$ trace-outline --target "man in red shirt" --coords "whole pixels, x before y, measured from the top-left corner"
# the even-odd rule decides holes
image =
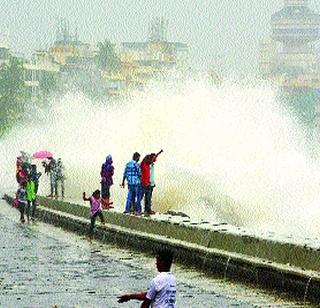
[[[150,165],[152,161],[151,160],[151,155],[146,155],[142,161],[140,165],[141,173],[141,201],[142,201],[144,197],[144,211],[145,215],[146,215],[150,214],[151,210],[151,193],[150,172]]]
[[[152,196],[153,188],[155,187],[154,178],[154,164],[157,158],[163,151],[162,149],[161,151],[156,154],[154,153],[145,156],[145,157],[141,163],[140,167],[141,171],[141,200],[145,197],[145,209],[144,214],[147,215],[155,214],[155,212],[151,210],[152,202]]]

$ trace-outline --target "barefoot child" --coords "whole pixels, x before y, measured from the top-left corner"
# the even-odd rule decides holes
[[[86,194],[87,193],[83,192],[83,200],[86,201],[90,201],[90,205],[91,207],[90,209],[91,223],[88,236],[91,239],[93,235],[93,231],[97,215],[100,219],[103,225],[105,223],[101,205],[102,200],[100,196],[100,190],[95,190],[92,194],[92,196],[88,198],[87,199]]]

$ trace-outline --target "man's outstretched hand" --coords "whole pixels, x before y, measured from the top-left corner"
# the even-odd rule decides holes
[[[119,297],[118,298],[118,303],[123,303],[129,301],[131,298],[129,294],[125,294]]]

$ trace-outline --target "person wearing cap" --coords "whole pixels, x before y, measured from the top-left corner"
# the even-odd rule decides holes
[[[113,184],[113,182],[114,168],[112,164],[113,162],[111,154],[107,155],[105,163],[102,164],[101,169],[100,175],[101,177],[101,196],[103,200],[103,208],[105,209],[114,208],[110,205],[113,204],[113,203],[110,197],[110,188]]]

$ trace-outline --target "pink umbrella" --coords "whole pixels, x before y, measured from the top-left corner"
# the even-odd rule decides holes
[[[39,159],[43,159],[51,157],[53,157],[53,154],[50,152],[45,150],[43,151],[39,151],[33,154],[32,157],[35,158]]]

